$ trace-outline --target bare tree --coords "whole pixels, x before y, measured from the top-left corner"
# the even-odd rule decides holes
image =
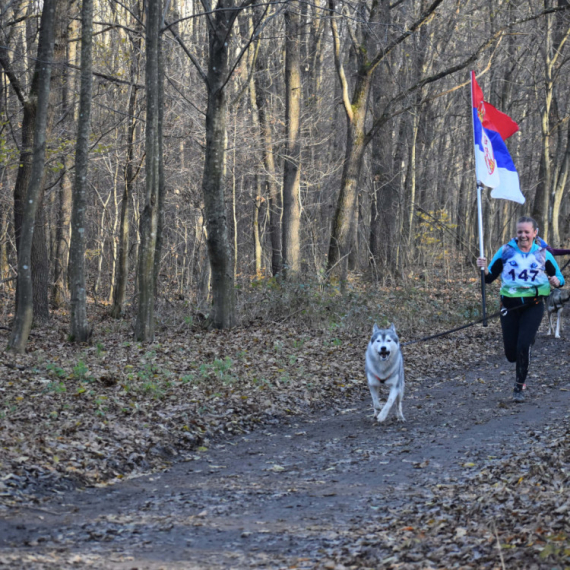
[[[44,173],[44,169],[50,88],[51,64],[53,58],[54,42],[55,0],[45,0],[42,11],[38,44],[38,53],[33,82],[35,89],[31,89],[31,95],[36,101],[25,101],[36,109],[35,118],[33,153],[29,182],[23,207],[19,241],[18,262],[18,276],[16,296],[16,311],[9,346],[15,352],[24,352],[33,319],[32,254],[32,246],[38,202]]]
[[[81,78],[78,127],[75,162],[75,177],[73,191],[73,199],[71,221],[70,264],[69,268],[71,299],[70,339],[75,342],[87,342],[92,332],[87,318],[85,273],[86,213],[86,198],[88,183],[89,147],[92,89],[92,42],[93,0],[83,0],[81,15],[82,28],[81,43]]]
[[[146,9],[146,76],[145,80],[146,90],[146,176],[145,199],[140,224],[141,244],[139,253],[138,280],[139,293],[137,317],[135,328],[135,338],[140,341],[151,341],[154,337],[155,273],[155,262],[157,239],[159,228],[159,204],[161,161],[160,120],[160,78],[159,63],[161,12],[161,0],[149,0]]]
[[[283,218],[282,222],[283,240],[283,264],[285,272],[288,277],[297,277],[301,269],[300,238],[300,227],[301,209],[299,196],[301,172],[300,111],[302,89],[301,82],[300,54],[301,50],[300,41],[300,8],[298,0],[289,0],[285,14],[286,32],[285,48],[286,52],[285,73],[285,88],[286,110],[285,118],[286,130],[286,146],[284,154],[283,195]]]
[[[276,277],[282,270],[283,259],[282,254],[282,224],[283,202],[282,191],[277,182],[272,132],[269,114],[269,102],[268,59],[264,49],[261,49],[256,61],[256,71],[254,75],[256,98],[258,112],[260,133],[265,174],[265,191],[268,196],[269,228],[271,243],[271,260],[272,274]]]

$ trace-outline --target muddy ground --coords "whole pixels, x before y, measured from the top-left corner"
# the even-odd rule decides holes
[[[570,548],[565,510],[570,459],[562,450],[552,473],[541,467],[540,450],[548,448],[548,442],[567,443],[570,396],[570,342],[548,338],[541,332],[534,349],[527,402],[512,404],[513,365],[506,363],[496,336],[496,351],[476,366],[459,372],[442,369],[439,375],[408,384],[404,402],[405,424],[397,422],[392,411],[386,424],[375,425],[364,377],[361,390],[345,409],[292,417],[277,417],[254,432],[218,442],[205,452],[196,452],[190,460],[174,464],[168,471],[132,479],[111,487],[59,490],[40,507],[17,507],[4,512],[0,521],[0,567],[14,569],[104,568],[108,569],[339,568],[570,568]],[[534,489],[560,476],[562,491],[548,504],[549,514],[535,508]],[[546,482],[522,484],[541,470]]]

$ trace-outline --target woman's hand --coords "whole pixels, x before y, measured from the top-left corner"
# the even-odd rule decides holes
[[[476,262],[478,267],[485,270],[485,273],[487,273],[487,261],[485,257],[478,257]]]
[[[548,277],[551,287],[557,288],[560,286],[560,282],[558,278],[555,276],[550,276]]]

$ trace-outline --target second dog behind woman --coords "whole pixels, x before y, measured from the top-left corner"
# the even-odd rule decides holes
[[[537,242],[538,228],[536,221],[532,217],[524,216],[517,221],[517,236],[499,249],[488,267],[486,257],[477,258],[477,266],[485,270],[485,282],[490,283],[501,276],[501,306],[509,311],[501,317],[501,323],[505,354],[508,361],[516,363],[516,376],[513,393],[513,398],[517,403],[525,400],[526,381],[530,359],[530,351],[544,313],[544,300],[550,293],[552,287],[560,287],[564,285],[564,279],[554,258],[542,243]]]

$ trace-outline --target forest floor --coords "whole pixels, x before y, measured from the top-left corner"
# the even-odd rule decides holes
[[[230,332],[201,331],[182,318],[178,327],[164,326],[151,346],[130,342],[120,326],[101,317],[93,346],[75,347],[66,342],[62,324],[35,329],[26,356],[0,355],[0,568],[57,570],[70,568],[133,569],[309,568],[314,569],[419,568],[570,568],[570,338],[564,321],[561,340],[548,337],[543,323],[533,353],[527,402],[517,405],[511,400],[514,369],[503,358],[499,323],[494,319],[486,329],[478,325],[443,338],[403,348],[406,366],[405,424],[390,416],[385,424],[375,424],[363,369],[363,356],[372,326],[307,326],[294,319],[260,320]],[[394,318],[403,342],[452,327],[448,317],[449,293],[438,287],[440,293],[400,292],[380,296],[386,309],[377,309],[374,319]],[[421,318],[429,307],[438,326]],[[464,307],[454,317],[473,320]]]

